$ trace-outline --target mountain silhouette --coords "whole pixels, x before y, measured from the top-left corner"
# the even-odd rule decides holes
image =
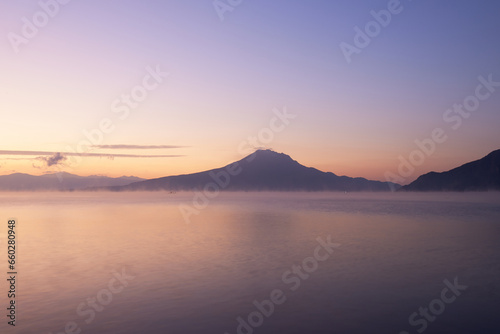
[[[213,191],[218,190],[243,191],[389,191],[393,186],[399,189],[400,185],[377,181],[371,181],[364,178],[353,178],[345,176],[338,176],[330,172],[323,172],[314,168],[303,166],[286,154],[276,152],[269,150],[258,150],[244,158],[224,167],[193,174],[170,176],[133,183],[127,186],[113,187],[108,187],[107,190],[120,191],[148,191],[167,190],[171,191],[200,190],[208,189]]]
[[[102,176],[92,176],[84,177],[64,172],[59,173],[55,173],[36,176],[28,174],[18,173],[0,176],[0,191],[58,191],[79,190],[91,187],[101,187],[126,185],[143,179],[136,177],[125,177],[113,178]]]
[[[408,185],[401,188],[400,191],[457,191],[461,192],[466,191],[483,191],[500,190],[500,149],[492,152],[483,158],[463,165],[454,169],[442,173],[432,172],[423,175],[413,182]]]

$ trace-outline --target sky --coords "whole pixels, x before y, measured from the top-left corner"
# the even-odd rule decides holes
[[[0,175],[22,172],[37,175],[61,171],[82,175],[135,176],[150,178],[195,172],[219,167],[240,159],[256,148],[269,148],[289,155],[302,164],[337,174],[385,181],[390,179],[405,184],[430,171],[444,171],[479,158],[500,147],[500,43],[500,2],[452,0],[331,1],[197,0],[184,1],[146,0],[71,0],[7,0],[0,3]]]

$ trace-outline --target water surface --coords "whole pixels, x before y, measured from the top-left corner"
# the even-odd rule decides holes
[[[19,245],[18,318],[15,330],[0,323],[1,328],[13,333],[61,333],[68,322],[75,322],[82,333],[230,333],[237,333],[238,317],[248,320],[248,316],[257,310],[254,301],[268,300],[272,291],[281,290],[285,299],[253,332],[258,333],[415,333],[424,325],[409,325],[408,316],[439,298],[447,280],[451,282],[457,277],[459,283],[468,287],[434,319],[427,321],[426,333],[497,333],[499,328],[500,290],[500,194],[436,194],[300,193],[284,194],[262,193],[224,193],[214,198],[186,223],[179,209],[179,205],[192,206],[193,193],[0,193],[3,227],[0,231],[1,244],[6,245],[6,220],[14,216],[18,221]],[[319,238],[326,239],[341,245],[297,286],[283,280],[283,274],[314,255]],[[131,276],[120,292],[112,293],[91,319],[89,301],[108,296],[105,291],[118,272]],[[0,289],[8,290],[3,279]]]

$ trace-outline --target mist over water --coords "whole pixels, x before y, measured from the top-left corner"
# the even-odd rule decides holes
[[[19,300],[17,325],[13,333],[61,333],[69,322],[75,322],[83,333],[237,333],[238,316],[245,320],[257,309],[254,303],[270,299],[271,292],[277,289],[283,292],[284,303],[275,304],[271,315],[263,317],[262,324],[250,330],[256,333],[415,333],[426,323],[425,333],[496,333],[500,325],[497,319],[500,306],[500,193],[221,193],[186,224],[178,205],[192,205],[193,193],[76,193],[0,193],[3,215],[18,219]],[[409,324],[410,315],[440,298],[447,281],[453,283],[455,278],[466,288],[430,321],[419,315],[415,319],[420,325]],[[305,259],[315,256],[319,238],[341,244],[305,278],[291,272],[294,265],[303,266]],[[95,310],[88,302],[93,301],[106,301]],[[1,229],[0,236],[2,246],[7,238],[6,229]],[[0,288],[5,292],[8,286],[2,281]],[[322,248],[321,257],[329,254]]]

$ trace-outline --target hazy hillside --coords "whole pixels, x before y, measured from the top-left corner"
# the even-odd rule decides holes
[[[401,188],[402,191],[479,191],[500,190],[500,149],[492,152],[485,157],[479,160],[473,161],[451,170],[442,173],[432,172],[423,175],[410,184]]]
[[[119,191],[142,190],[150,191],[159,190],[168,190],[173,191],[202,189],[209,184],[217,184],[217,187],[223,190],[242,191],[371,191],[387,191],[391,189],[387,182],[373,181],[362,178],[354,178],[343,176],[338,176],[329,172],[323,172],[314,168],[304,166],[285,154],[267,150],[259,150],[239,161],[224,167],[198,173],[165,177],[138,182],[126,186],[116,187],[110,187],[109,190]],[[231,170],[234,175],[230,175]]]

